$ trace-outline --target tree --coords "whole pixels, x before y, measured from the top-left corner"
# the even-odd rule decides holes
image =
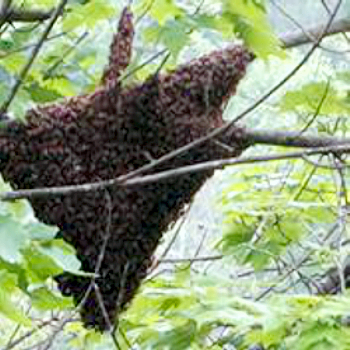
[[[282,82],[265,92],[266,86],[271,85],[271,75],[257,83],[256,76],[262,76],[260,62],[264,59],[280,73],[286,60],[266,18],[265,5],[260,2],[221,1],[224,10],[220,18],[205,4],[192,7],[164,1],[141,1],[135,5],[141,17],[146,9],[152,25],[140,29],[139,47],[159,42],[171,52],[171,58],[164,64],[165,68],[172,68],[197,34],[220,42],[217,32],[226,37],[238,33],[256,54],[259,61],[240,92],[240,98],[248,97],[248,107],[242,114],[234,111],[245,104],[235,99],[226,111],[234,123],[251,113],[251,123],[271,126],[271,113],[279,130],[287,127],[294,132],[247,129],[241,135],[243,141],[252,145],[263,144],[314,148],[291,153],[277,152],[258,146],[249,149],[250,154],[236,159],[201,164],[164,173],[130,179],[128,186],[175,176],[182,172],[194,172],[234,165],[226,174],[223,182],[221,200],[225,215],[224,233],[216,245],[223,255],[198,256],[203,244],[193,246],[195,258],[167,259],[164,255],[159,258],[159,264],[182,263],[173,274],[166,274],[146,283],[130,309],[119,321],[117,332],[120,339],[114,338],[116,346],[128,348],[131,343],[146,349],[224,348],[228,346],[244,349],[253,344],[275,349],[349,348],[347,337],[347,294],[325,298],[316,295],[345,288],[346,227],[347,193],[346,160],[344,154],[348,149],[346,117],[349,113],[348,87],[349,77],[347,69],[338,71],[322,60],[327,51],[343,57],[347,52],[331,49],[327,45],[343,45],[342,33],[325,44],[319,42],[323,36],[349,30],[349,19],[334,20],[334,15],[347,6],[339,1],[332,7],[325,6],[329,17],[322,26],[303,33],[281,36],[285,48],[311,41],[311,47],[292,70]],[[3,93],[3,112],[10,107],[18,119],[30,102],[40,103],[94,89],[99,74],[92,65],[96,48],[90,44],[80,47],[87,36],[84,30],[106,25],[105,21],[113,12],[109,2],[91,1],[74,4],[64,10],[65,0],[53,11],[31,12],[32,4],[24,11],[11,6],[11,1],[3,3],[2,22],[3,32],[1,40],[3,79],[10,81],[20,71],[19,77],[9,95]],[[56,230],[29,220],[30,208],[26,202],[3,203],[2,227],[3,245],[1,256],[1,313],[19,325],[8,341],[6,348],[23,347],[24,342],[43,342],[48,349],[69,322],[75,335],[75,346],[86,347],[86,342],[101,341],[100,337],[90,331],[83,330],[74,317],[58,313],[73,307],[69,299],[61,297],[47,282],[64,269],[79,274],[78,263],[70,246],[60,240],[53,240]],[[234,261],[235,269],[225,265],[224,275],[198,273],[195,264],[225,260]],[[306,76],[295,79],[295,74],[305,68],[312,69],[316,62],[330,70],[319,79]],[[336,265],[336,277],[323,283],[314,277]],[[155,64],[152,60],[129,79],[141,79],[152,71]],[[29,58],[24,43],[36,34],[41,38]],[[2,199],[30,197],[34,192],[3,192]],[[20,299],[25,307],[30,299],[33,308],[28,316],[13,303]],[[46,37],[57,19],[65,32]],[[14,20],[48,20],[39,26],[25,23],[13,26]],[[20,327],[29,327],[35,314],[40,319],[33,330],[27,331]],[[250,276],[243,287],[242,277],[236,281],[226,276],[234,273],[239,277]],[[130,68],[130,72],[141,63],[142,54],[138,54]],[[293,77],[296,83],[287,90],[282,90],[284,83]],[[47,339],[39,330],[55,326]],[[280,93],[271,107],[267,98],[275,92]],[[56,309],[54,318],[37,312]],[[252,103],[251,99],[260,88],[263,97]],[[237,167],[248,162],[250,167]],[[74,55],[72,61],[66,53]],[[269,111],[261,111],[261,105]]]

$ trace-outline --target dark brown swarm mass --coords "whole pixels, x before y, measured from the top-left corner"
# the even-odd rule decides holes
[[[0,131],[0,170],[5,180],[10,182],[14,189],[25,189],[80,184],[115,178],[149,163],[150,159],[156,159],[204,135],[223,124],[222,109],[230,96],[234,95],[236,86],[245,73],[246,66],[253,58],[244,47],[237,45],[202,57],[167,74],[159,74],[136,86],[122,89],[117,81],[129,58],[130,37],[134,34],[131,26],[123,35],[115,36],[109,65],[104,74],[102,87],[92,94],[75,97],[58,104],[35,108],[27,112],[26,125],[12,121]],[[48,224],[59,226],[59,236],[75,247],[84,271],[94,272],[105,234],[110,235],[96,283],[103,299],[104,307],[112,323],[117,314],[126,307],[135,294],[150,265],[152,256],[164,231],[180,215],[183,208],[214,171],[206,171],[172,178],[144,186],[123,188],[112,187],[85,193],[74,193],[52,197],[38,197],[30,200],[38,219]],[[109,325],[95,289],[84,299],[91,278],[74,276],[66,273],[56,278],[63,295],[72,295],[77,305],[82,301],[81,314],[84,324],[103,330]],[[155,168],[148,173],[239,155],[245,146],[238,144],[231,151],[221,143],[235,144],[239,130],[232,129],[216,139],[209,141]],[[131,15],[125,11],[121,20],[130,25]]]

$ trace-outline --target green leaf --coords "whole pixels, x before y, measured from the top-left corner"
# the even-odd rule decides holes
[[[222,239],[217,243],[216,248],[220,248],[223,254],[231,254],[232,252],[236,252],[236,247],[241,244],[249,242],[252,238],[254,234],[255,230],[255,226],[248,226],[240,223],[236,223],[229,226],[224,234]]]
[[[109,346],[105,346],[99,347],[103,341],[103,334],[99,332],[92,330],[88,330],[83,328],[80,322],[75,323],[71,323],[66,327],[68,331],[76,335],[75,337],[68,341],[69,348],[80,349],[92,350],[97,349],[109,348]]]
[[[142,13],[146,9],[150,10],[149,11],[150,16],[158,22],[160,26],[164,25],[167,20],[177,18],[185,15],[184,10],[177,6],[174,0],[144,0],[139,4],[139,8],[138,12]]]
[[[234,1],[226,0],[224,2],[224,12],[223,16],[231,20],[234,25],[234,31],[240,35],[245,42],[247,46],[251,48],[254,53],[258,56],[265,59],[271,54],[284,57],[284,55],[277,37],[273,32],[271,25],[269,23],[266,12],[260,2],[258,5],[255,1],[238,0]]]
[[[94,28],[97,23],[102,20],[106,20],[110,18],[115,17],[115,11],[113,7],[109,5],[107,1],[103,0],[91,0],[87,2],[86,1],[85,5],[76,4],[72,6],[72,10],[68,14],[63,20],[63,27],[64,31],[70,31],[76,28],[83,26],[91,29]]]
[[[42,6],[45,7],[49,9],[52,9],[53,6],[57,5],[57,1],[55,0],[40,0],[40,2],[38,0],[32,1],[34,0],[30,0],[33,2],[33,5],[37,5],[38,3],[39,2],[41,7]]]
[[[197,26],[199,28],[212,29],[217,31],[221,33],[224,39],[225,38],[229,38],[233,36],[232,23],[227,17],[221,17],[221,18],[215,15],[201,14],[194,16],[193,20]]]
[[[55,263],[55,262],[51,257],[44,253],[40,251],[38,246],[35,243],[23,250],[24,262],[24,266],[26,270],[28,278],[31,280],[31,283],[41,283],[45,282],[48,278],[59,274],[63,272],[63,269]]]
[[[32,305],[37,308],[41,310],[65,310],[73,306],[71,298],[63,297],[61,295],[54,293],[46,287],[42,287],[37,289],[30,293],[31,301]]]
[[[7,318],[13,321],[22,325],[30,327],[32,324],[31,322],[23,312],[23,311],[16,307],[12,299],[13,296],[17,290],[17,279],[15,275],[11,274],[4,270],[0,270],[0,313],[2,314]]]
[[[196,322],[192,320],[186,320],[184,323],[170,330],[159,331],[157,341],[155,341],[152,348],[155,349],[183,350],[189,349],[193,340],[194,340],[197,328],[196,326]]]
[[[340,80],[348,85],[350,85],[350,72],[349,70],[345,70],[345,71],[338,72],[336,75],[336,78]]]
[[[85,275],[91,275],[80,271],[80,267],[81,263],[76,256],[76,253],[73,247],[62,239],[55,239],[51,241],[38,246],[38,251],[47,256],[51,258],[54,263],[62,269],[66,271],[70,272],[74,274]]]
[[[17,284],[18,288],[25,292],[26,292],[28,286],[28,282],[25,269],[23,268],[22,264],[18,264],[16,263],[12,264],[7,262],[0,258],[0,270],[6,271],[11,274],[15,276],[16,276]]]
[[[116,16],[116,12],[114,8],[110,5],[109,6],[108,1],[102,0],[90,0],[84,7],[84,11],[83,13],[85,16],[84,20],[88,28],[93,28],[100,20],[104,20],[117,17]]]
[[[56,92],[57,94],[63,96],[67,96],[65,97],[76,95],[76,91],[74,85],[70,80],[65,77],[59,76],[61,77],[53,77],[44,81],[41,82],[42,87],[47,90]]]
[[[12,50],[14,46],[13,42],[11,40],[1,39],[0,42],[0,55]]]
[[[327,324],[323,324],[319,322],[311,324],[306,328],[302,331],[297,340],[293,343],[293,347],[302,350],[313,350],[344,349],[349,349],[350,341],[344,341],[345,335],[339,328],[333,327]]]
[[[17,225],[25,225],[28,221],[29,220],[33,219],[33,211],[28,201],[26,200],[15,200],[17,201],[3,203],[4,207],[4,212],[12,215],[14,220],[19,224]],[[11,191],[11,188],[4,188],[4,191],[8,191],[7,190]]]
[[[315,113],[317,110],[320,115],[341,115],[350,113],[350,105],[344,101],[344,97],[336,90],[330,86],[328,82],[323,81],[321,82],[312,82],[304,85],[301,89],[287,92],[280,102],[280,108],[282,112],[294,111],[298,112]]]
[[[25,228],[14,221],[11,215],[2,215],[0,218],[0,239],[1,243],[0,248],[0,255],[4,260],[12,263],[15,262],[19,262],[21,258],[21,254],[20,249],[23,248],[28,241],[28,237]]]
[[[28,93],[33,101],[37,103],[43,103],[52,102],[58,99],[63,97],[63,95],[59,94],[57,91],[48,89],[41,86],[37,83],[33,83],[31,84],[26,86],[25,89]]]
[[[164,44],[168,48],[172,55],[175,60],[180,52],[189,41],[188,32],[189,29],[187,24],[185,22],[174,20],[168,20],[164,25],[160,27],[156,26],[152,26],[144,30],[143,34],[146,42],[160,42]]]
[[[54,239],[57,233],[57,227],[53,226],[46,225],[42,223],[36,221],[28,224],[24,227],[29,231],[27,231],[30,238],[30,239],[35,240],[39,240],[48,241]]]
[[[26,63],[27,59],[25,55],[21,52],[18,52],[2,58],[1,57],[0,66],[10,73],[17,74],[20,68]]]
[[[279,245],[285,246],[292,243],[300,240],[305,232],[303,222],[301,218],[300,214],[298,210],[292,210],[283,210],[283,214],[277,214],[280,220],[276,220],[272,225],[268,225],[264,235],[265,238]]]

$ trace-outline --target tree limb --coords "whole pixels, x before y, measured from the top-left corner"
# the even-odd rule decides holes
[[[212,170],[218,168],[222,168],[227,165],[240,164],[263,161],[292,158],[300,158],[319,153],[332,152],[349,151],[350,147],[349,140],[343,140],[335,138],[315,137],[308,137],[302,136],[298,133],[265,133],[261,131],[247,131],[243,133],[242,140],[247,141],[251,144],[261,143],[299,147],[322,147],[318,149],[266,157],[258,157],[251,159],[242,158],[209,162],[185,167],[152,175],[140,176],[142,173],[152,169],[157,165],[169,160],[208,140],[213,139],[220,134],[228,130],[240,119],[247,114],[264,101],[275,91],[289,79],[308,59],[316,48],[324,35],[321,35],[316,41],[300,63],[291,73],[249,108],[231,122],[225,126],[217,129],[213,132],[152,162],[123,176],[117,178],[96,183],[84,184],[76,186],[50,187],[52,188],[15,191],[1,194],[0,199],[7,200],[22,198],[30,198],[36,196],[47,196],[95,190],[110,186],[121,185],[125,186],[134,185],[143,185],[164,179],[170,177],[183,175],[187,173]],[[331,26],[332,21],[340,5],[341,1],[339,1],[334,11],[328,22],[326,27],[322,28],[322,34],[326,33]],[[62,0],[61,5],[66,2]],[[60,11],[56,10],[56,15]],[[340,146],[345,144],[345,148]]]
[[[299,30],[291,32],[283,33],[279,37],[282,42],[284,48],[290,48],[310,43],[317,41],[320,37],[325,36],[336,34],[343,32],[350,32],[350,18],[345,18],[334,21],[330,26],[324,34],[325,25],[323,24],[307,29],[303,31]]]
[[[260,144],[280,146],[291,147],[310,148],[321,147],[325,147],[339,145],[350,144],[350,138],[344,138],[332,137],[321,135],[316,136],[312,135],[307,135],[301,134],[297,131],[268,131],[256,129],[247,129],[243,131],[242,138],[242,143],[255,144]]]
[[[53,15],[54,11],[53,9],[48,11],[34,10],[28,10],[12,8],[8,8],[10,9],[2,9],[0,12],[0,22],[31,22],[44,21],[48,19]]]
[[[226,166],[231,165],[252,164],[252,163],[302,158],[306,156],[333,152],[342,153],[350,151],[350,144],[345,144],[341,145],[334,145],[326,147],[319,147],[296,152],[271,154],[266,156],[258,156],[234,158],[221,160],[215,160],[164,171],[149,175],[141,176],[137,176],[129,179],[124,175],[117,178],[103,181],[78,185],[69,185],[65,186],[12,191],[0,193],[0,200],[12,200],[24,198],[31,198],[55,196],[64,195],[72,193],[85,192],[93,191],[112,186],[143,186],[162,181],[175,177],[182,176],[187,174],[222,169]]]

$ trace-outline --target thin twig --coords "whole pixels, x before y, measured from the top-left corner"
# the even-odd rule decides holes
[[[207,236],[207,231],[204,231],[203,235],[202,236],[198,246],[192,258],[189,262],[189,266],[187,267],[191,268],[195,260],[198,256],[202,248],[204,243]]]
[[[104,258],[108,242],[111,235],[112,215],[112,201],[108,190],[106,190],[105,195],[107,203],[106,207],[107,207],[108,211],[107,218],[106,232],[104,234],[102,243],[97,261],[95,267],[94,274],[92,278],[89,286],[84,297],[86,299],[87,299],[92,289],[94,289],[97,298],[100,305],[101,310],[106,322],[108,329],[111,329],[112,326],[105,308],[103,300],[102,295],[98,295],[99,292],[99,288],[96,282],[96,278],[98,277],[100,268],[101,268]],[[82,303],[81,301],[80,305],[82,305],[86,302]],[[98,291],[96,292],[97,288]]]
[[[119,326],[119,318],[118,318],[121,307],[121,304],[124,297],[125,283],[126,285],[127,276],[130,264],[128,260],[124,267],[122,276],[120,282],[118,295],[116,303],[116,313],[117,317],[113,328],[111,331],[111,336],[114,336],[114,338]]]
[[[36,44],[31,44],[25,45],[15,49],[2,53],[0,53],[0,59],[5,58],[19,52],[25,51],[35,46],[37,44],[35,43]],[[70,32],[63,32],[56,34],[46,38],[46,42],[50,41],[63,36],[67,35]]]
[[[55,11],[53,15],[41,37],[39,41],[33,50],[31,55],[27,63],[23,68],[19,75],[18,79],[17,79],[15,84],[12,89],[9,96],[0,109],[0,115],[6,112],[23,82],[33,63],[48,35],[58,18],[62,12],[68,0],[61,0],[61,2]]]
[[[323,135],[313,136],[315,135],[301,135],[300,131],[270,131],[262,129],[247,129],[242,132],[242,142],[253,145],[260,144],[289,147],[311,148],[332,146],[350,144],[350,138],[340,138],[331,136]]]
[[[33,335],[41,329],[52,324],[53,321],[58,321],[55,319],[51,319],[43,322],[37,326],[33,329],[20,336],[19,338],[8,343],[4,349],[5,350],[10,350],[14,348],[25,340]]]
[[[0,20],[0,29],[1,29],[3,25],[7,22],[7,18],[9,10],[11,6],[12,0],[3,0],[2,4],[0,9],[3,16]],[[3,33],[2,31],[1,35]]]
[[[316,50],[323,39],[325,35],[329,30],[337,13],[342,2],[342,0],[339,0],[336,6],[325,27],[321,31],[319,36],[312,46],[309,50],[297,65],[278,83],[259,99],[249,107],[242,113],[235,118],[226,126],[222,128],[223,130],[218,129],[215,136],[219,134],[245,117],[249,113],[254,110],[266,100],[273,94],[277,91],[295,75],[305,64]]]
[[[108,210],[107,219],[106,231],[103,237],[103,241],[95,268],[95,271],[93,279],[94,283],[96,278],[97,277],[103,261],[108,242],[111,235],[112,215],[112,200],[110,195],[108,191],[106,189],[106,195],[105,195],[107,202],[107,206]]]
[[[330,79],[328,79],[324,92],[313,114],[313,115],[300,132],[300,136],[301,135],[310,128],[310,127],[317,118],[319,115],[322,107],[327,97],[329,91],[330,83]]]
[[[57,69],[59,65],[63,63],[70,53],[74,51],[83,40],[87,37],[89,33],[86,30],[84,33],[77,38],[73,45],[72,45],[65,50],[62,54],[60,58],[49,67],[43,75],[44,80],[49,78],[52,77],[53,72]]]
[[[99,288],[99,287],[95,280],[93,283],[93,287],[96,297],[104,319],[108,328],[108,329],[112,329],[112,325],[108,315],[108,313],[105,307],[103,297]],[[118,348],[119,349],[120,349],[119,345]]]
[[[223,257],[223,255],[215,255],[211,256],[202,256],[190,258],[173,258],[161,259],[159,260],[159,264],[167,264],[188,263],[202,262],[211,261],[221,260]]]
[[[181,221],[177,228],[176,228],[175,232],[172,237],[170,241],[164,250],[160,255],[158,259],[158,261],[164,260],[167,255],[173,246],[180,233],[183,226],[188,217],[188,214],[190,210],[192,202],[191,202],[186,209],[186,210],[181,219]],[[158,264],[153,268],[152,268],[150,272],[153,272],[156,268],[158,265]]]
[[[146,60],[133,69],[123,75],[120,79],[120,81],[124,81],[125,80],[136,73],[138,71],[152,62],[156,59],[164,54],[165,54],[169,51],[167,49],[163,49],[150,57],[150,58]]]
[[[72,322],[72,319],[70,318],[66,318],[60,323],[55,331],[50,335],[49,339],[44,342],[48,341],[47,342],[46,346],[41,349],[43,350],[49,350],[51,347],[56,337],[64,328],[69,322]]]
[[[321,168],[325,169],[332,170],[344,169],[346,166],[342,164],[331,165],[329,164],[323,164],[318,161],[315,161],[306,156],[303,156],[302,159],[306,162],[312,165],[316,168]]]

